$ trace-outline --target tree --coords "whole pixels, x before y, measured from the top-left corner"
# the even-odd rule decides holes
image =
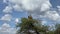
[[[41,26],[41,21],[32,18],[32,16],[28,16],[28,18],[23,18],[21,19],[21,23],[19,23],[17,24],[17,27],[19,27],[18,31],[17,31],[17,33],[32,34],[36,33],[36,34],[40,34],[40,32],[45,32],[46,33],[47,30],[48,30],[46,26]],[[33,31],[34,33],[30,32]],[[40,24],[39,23],[40,23]],[[39,25],[38,25],[39,24]]]
[[[60,34],[60,24],[56,24],[56,25],[55,28],[56,26],[55,34]]]

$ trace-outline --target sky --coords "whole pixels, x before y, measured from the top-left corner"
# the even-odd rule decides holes
[[[26,17],[27,19],[28,15],[30,15],[31,14],[33,18],[37,19],[42,20],[42,23],[43,25],[46,24],[44,25],[55,26],[53,25],[60,22],[60,0],[0,0],[0,34],[15,34],[16,32],[16,31],[15,27],[18,22],[20,22],[21,18]],[[11,32],[12,31],[14,32]]]

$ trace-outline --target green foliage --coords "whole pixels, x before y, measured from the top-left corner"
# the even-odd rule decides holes
[[[56,27],[55,34],[60,34],[60,24],[56,24]]]
[[[31,30],[35,32],[37,34],[41,33],[41,32],[45,34],[48,33],[45,31],[48,31],[48,26],[41,25],[41,21],[34,19],[30,16],[31,17],[26,18],[22,18],[21,21],[22,22],[17,24],[17,29],[19,27],[18,31],[16,32],[19,33],[25,33],[23,34],[27,33],[25,34],[30,34],[32,33],[28,30]]]
[[[49,30],[49,26],[42,25],[40,20],[33,19],[30,15],[30,18],[28,15],[28,18],[21,18],[21,23],[18,23],[16,27],[18,28],[17,34],[23,34],[21,33],[28,34],[36,34],[34,33],[39,34],[60,34],[60,24],[56,24],[55,27],[54,32],[53,30],[51,31]],[[29,31],[30,30],[35,31],[33,33]]]

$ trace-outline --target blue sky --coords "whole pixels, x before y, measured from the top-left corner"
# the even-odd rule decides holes
[[[56,6],[60,5],[60,0],[50,0],[50,2],[55,9],[56,7]]]
[[[11,14],[14,19],[17,18],[27,17],[28,15],[27,16],[26,12],[22,12],[11,10],[14,12],[8,14]],[[7,5],[8,7],[8,4],[4,3],[3,0],[0,0],[0,18],[6,14],[6,13],[3,12],[3,8],[4,10]],[[54,7],[57,11],[56,7],[57,9],[57,6],[60,6],[60,2],[59,4],[60,0],[50,0],[50,2],[52,6],[53,9]],[[3,20],[0,20],[0,27],[3,23]],[[13,25],[15,23],[10,23],[8,24]],[[13,18],[11,22],[14,22]],[[52,22],[50,20],[46,20],[49,22],[49,21]],[[49,24],[49,23],[48,22],[48,24]]]
[[[11,12],[10,14],[15,18],[27,17],[27,16],[26,12],[18,12],[13,10],[12,14]],[[7,6],[9,5],[5,3],[3,3],[3,0],[0,0],[0,17],[1,17],[6,13],[3,13],[3,9]],[[53,8],[57,8],[55,7],[60,5],[59,1],[60,3],[60,0],[50,0],[50,4],[51,3]],[[1,23],[0,25],[3,24],[2,22],[4,21],[0,20],[0,24]]]
[[[13,10],[13,12],[8,14],[11,14],[13,16],[12,21],[8,23],[12,26],[15,26],[15,24],[11,22],[14,22],[14,19],[17,18],[27,17],[27,16],[26,12],[18,12]],[[9,5],[5,3],[3,3],[3,0],[0,0],[0,17],[4,16],[6,13],[3,12],[3,9],[7,6]],[[3,20],[0,20],[0,27],[3,23]]]
[[[32,1],[28,0],[0,0],[0,29],[4,24],[7,25],[8,24],[12,27],[10,28],[14,28],[17,22],[21,22],[19,20],[19,18],[25,17],[29,17],[28,16],[30,13],[33,17],[34,18],[42,20],[43,23],[41,24],[47,24],[48,25],[55,24],[60,22],[60,0],[30,0]]]

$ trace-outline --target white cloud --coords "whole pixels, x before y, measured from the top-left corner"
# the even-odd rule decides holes
[[[60,10],[60,6],[57,6],[58,10],[59,12]]]
[[[9,24],[5,23],[1,26],[0,30],[0,34],[16,34],[16,29],[15,28],[11,28]]]
[[[45,20],[44,20],[42,21],[42,25],[44,25],[48,22]]]
[[[4,10],[3,8],[3,12],[6,13],[11,13],[12,11],[12,7],[10,6],[6,6]]]
[[[15,19],[15,23],[16,25],[19,21],[20,23],[20,19],[18,18]]]
[[[57,6],[57,8],[60,8],[60,6]]]
[[[47,18],[48,18],[55,21],[59,21],[60,19],[60,15],[55,11],[47,11],[44,16]]]
[[[49,10],[51,8],[49,7],[53,7],[52,6],[49,1],[46,1],[46,2],[42,4],[41,9],[41,11]]]
[[[0,20],[7,21],[11,21],[12,17],[10,14],[4,14],[6,15],[2,16]]]
[[[23,11],[21,7],[19,7],[21,6],[17,4],[13,6],[14,10],[19,11],[23,12],[21,11]]]
[[[7,3],[7,2],[8,1],[8,6],[9,5],[11,5],[12,8],[17,11],[21,11],[25,10],[29,13],[28,14],[32,13],[31,14],[39,15],[37,17],[38,18],[40,17],[40,14],[44,14],[40,12],[42,12],[46,10],[49,10],[51,6],[50,2],[48,1],[50,0],[9,0],[5,0],[6,2],[5,3]],[[14,5],[13,6],[13,4],[14,4]],[[36,18],[36,17],[35,17],[35,18]]]
[[[38,6],[39,8],[40,2],[40,1],[43,2],[40,0],[23,0],[22,3],[23,7],[27,10],[33,10],[37,8]]]
[[[50,3],[49,0],[4,0],[6,4],[7,2],[8,1],[8,5],[12,5],[12,6],[15,10],[21,11],[21,10],[27,10],[27,11],[30,11],[30,12],[33,11],[33,13],[38,11],[37,10],[40,12],[40,8],[42,11],[44,9],[48,10],[51,7],[51,4]],[[42,9],[41,9],[41,6],[42,6]],[[13,5],[14,3],[15,5]],[[44,6],[42,6],[43,4]],[[37,13],[37,14],[39,14]],[[19,9],[20,9],[20,10]],[[39,10],[38,10],[39,9]]]
[[[10,25],[6,23],[5,22],[2,26],[2,28],[9,27],[10,27]]]
[[[21,1],[23,0],[5,0],[13,4],[21,4]]]
[[[35,14],[34,16],[37,15],[35,18],[40,18],[42,15],[43,19],[45,17],[50,19],[56,21],[60,20],[60,15],[56,12],[58,11],[50,11],[51,8],[49,8],[53,6],[51,5],[49,0],[8,0],[4,0],[7,4],[7,1],[8,1],[8,5],[12,5],[11,6],[14,10],[21,11],[25,10],[30,12],[28,13]],[[60,6],[57,6],[58,9]],[[13,6],[13,4],[14,4],[14,5]],[[48,11],[47,12],[47,10],[48,10]],[[44,11],[44,12],[43,13],[43,11]]]
[[[2,1],[5,3],[8,1],[4,0]]]

